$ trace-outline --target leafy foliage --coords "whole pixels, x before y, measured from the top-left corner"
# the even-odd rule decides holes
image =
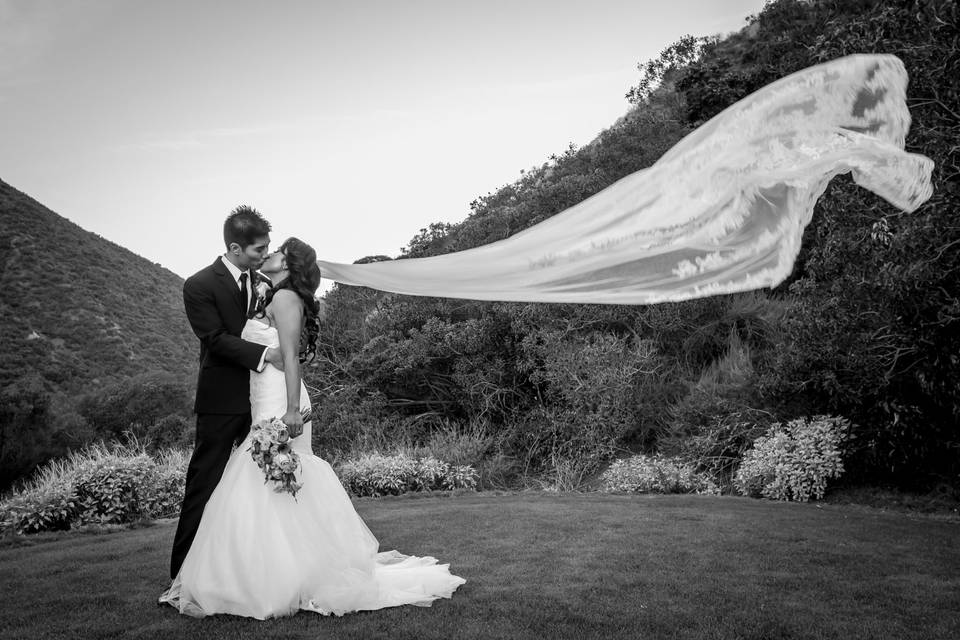
[[[68,481],[53,481],[40,484],[28,490],[21,492],[0,504],[0,530],[26,534],[46,531],[67,530],[76,518],[79,510],[73,484]]]
[[[131,440],[124,444],[105,445],[101,443],[91,445],[64,458],[53,459],[38,469],[22,489],[0,503],[0,531],[7,530],[23,533],[70,529],[85,525],[122,524],[145,518],[168,517],[176,515],[183,495],[187,461],[186,453],[181,450],[166,450],[154,456],[149,455],[139,442]]]
[[[909,100],[913,121],[907,147],[930,156],[936,163],[933,198],[914,214],[903,214],[844,179],[828,191],[805,235],[801,264],[788,288],[789,312],[784,319],[782,344],[775,350],[760,383],[765,393],[780,405],[801,405],[804,410],[845,415],[853,422],[858,444],[849,468],[858,479],[890,481],[909,487],[960,479],[960,441],[956,428],[960,413],[960,357],[960,271],[960,227],[954,219],[960,203],[956,180],[960,173],[960,149],[952,142],[960,126],[956,105],[960,100],[960,82],[953,70],[959,53],[956,35],[960,21],[956,2],[924,1],[897,3],[860,3],[850,10],[819,4],[806,20],[816,20],[816,28],[804,28],[813,45],[806,51],[816,62],[860,51],[881,51],[901,56],[910,75]]]
[[[600,477],[602,491],[611,491],[649,493],[682,493],[719,494],[719,487],[715,484],[710,475],[699,472],[691,465],[684,462],[678,458],[671,458],[660,455],[648,456],[640,454],[614,461]]]
[[[425,491],[463,489],[476,489],[477,473],[473,468],[465,465],[452,465],[431,457],[418,459],[399,453],[394,455],[368,454],[344,462],[338,470],[341,481],[347,490],[357,496],[371,496],[398,495],[412,491]]]
[[[120,440],[127,432],[140,439],[154,438],[161,442],[182,443],[184,431],[190,428],[193,394],[190,383],[166,373],[148,372],[131,377],[113,384],[103,386],[79,397],[77,410],[98,437],[107,440]]]
[[[849,432],[849,422],[844,419],[828,416],[816,416],[810,419],[797,419],[784,425],[779,423],[772,425],[764,436],[757,438],[752,449],[746,452],[734,478],[734,484],[739,492],[745,495],[781,500],[807,501],[811,498],[822,499],[829,479],[839,478],[844,470],[842,459],[843,446]]]
[[[0,479],[0,487],[8,484],[35,465],[51,447],[51,432],[36,427],[50,420],[50,395],[44,388],[42,380],[36,374],[25,376],[4,387],[0,392]]]
[[[664,82],[672,72],[680,72],[701,56],[703,47],[716,39],[701,37],[695,37],[689,34],[684,36],[664,49],[657,58],[638,65],[638,69],[642,72],[641,78],[637,85],[631,88],[625,96],[631,104],[637,104],[649,100],[654,90]]]
[[[80,523],[118,524],[139,519],[146,515],[146,483],[154,466],[154,461],[147,455],[143,453],[136,456],[121,460],[98,461],[97,465],[81,470],[78,474],[74,488],[78,506]]]

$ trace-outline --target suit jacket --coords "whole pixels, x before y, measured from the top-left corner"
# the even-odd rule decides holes
[[[240,335],[246,320],[246,301],[241,300],[240,290],[232,276],[219,257],[212,265],[203,269],[186,280],[183,287],[184,306],[190,325],[200,341],[200,365],[194,410],[199,414],[242,414],[250,411],[249,394],[249,373],[258,368],[265,346],[240,339]],[[257,277],[255,273],[249,287],[256,287]]]

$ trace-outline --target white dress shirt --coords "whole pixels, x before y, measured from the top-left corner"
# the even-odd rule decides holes
[[[251,298],[255,293],[252,281],[252,275],[249,270],[243,271],[226,258],[225,256],[220,256],[221,260],[233,277],[239,290],[242,289],[240,278],[241,274],[247,273],[247,292],[246,309],[249,309]],[[265,348],[261,356],[259,364],[256,370],[258,373],[264,369],[267,348]]]

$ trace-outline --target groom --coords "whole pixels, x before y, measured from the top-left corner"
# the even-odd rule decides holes
[[[186,280],[183,289],[185,311],[191,326],[200,341],[200,365],[194,410],[197,414],[195,447],[187,470],[185,492],[171,557],[171,580],[177,576],[197,531],[206,503],[220,480],[234,443],[243,440],[251,425],[251,409],[249,399],[250,370],[261,371],[268,363],[282,369],[282,359],[279,350],[243,340],[240,335],[247,318],[256,305],[257,270],[265,260],[269,248],[271,225],[254,209],[243,205],[233,210],[224,223],[223,233],[226,252],[212,264]]]

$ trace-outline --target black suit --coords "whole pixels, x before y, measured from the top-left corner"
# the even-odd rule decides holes
[[[232,274],[218,257],[213,264],[187,279],[183,287],[184,307],[190,324],[200,341],[200,366],[195,404],[197,422],[195,447],[187,471],[185,492],[171,558],[171,579],[176,577],[196,534],[205,505],[220,479],[234,443],[244,439],[250,427],[249,374],[258,367],[265,347],[239,338],[246,320],[246,303]],[[252,273],[250,291],[256,286],[256,274]]]

